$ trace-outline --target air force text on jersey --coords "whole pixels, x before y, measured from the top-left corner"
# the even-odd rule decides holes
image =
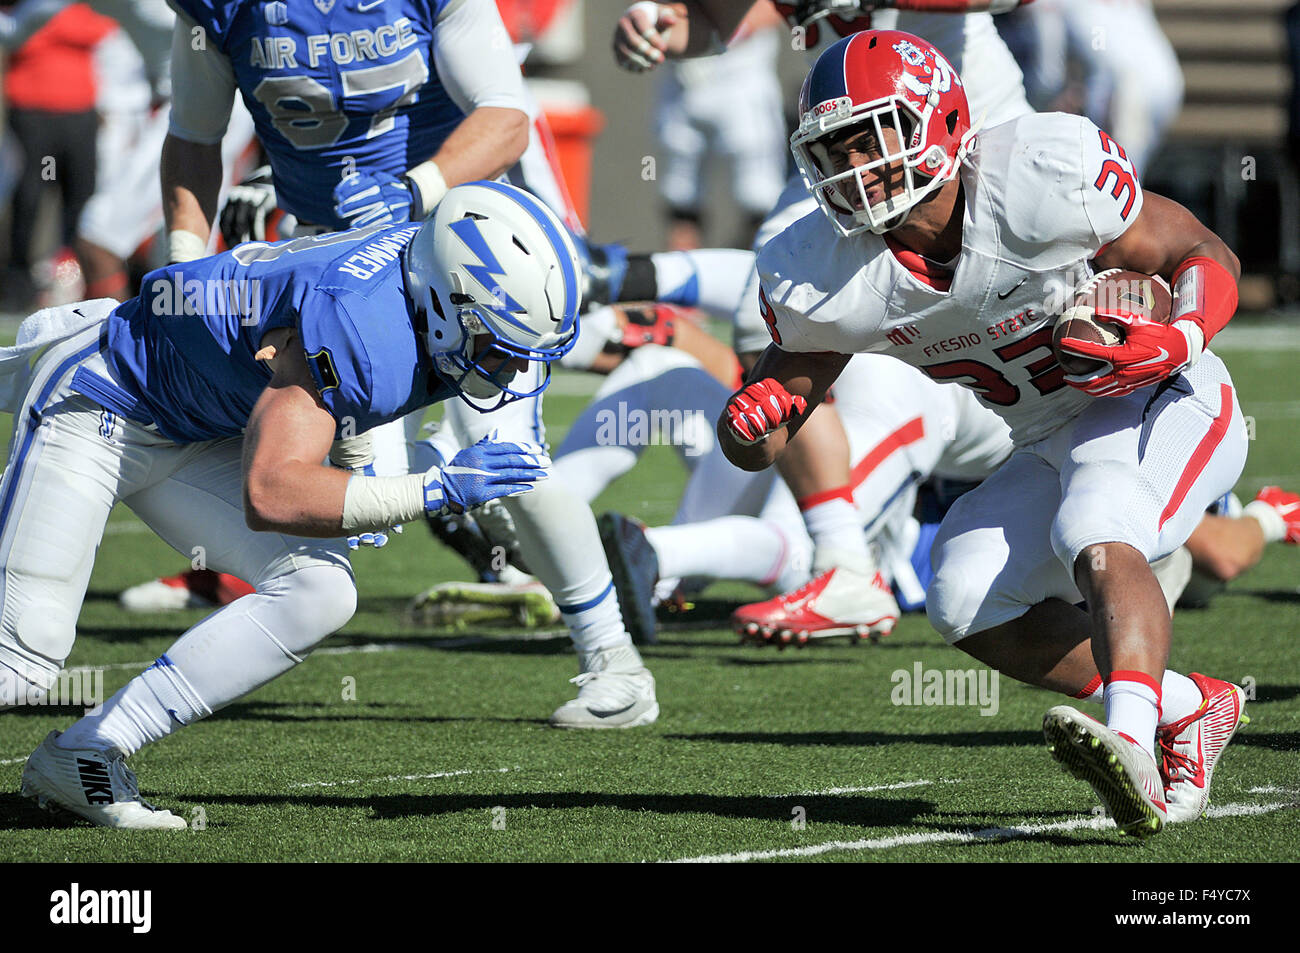
[[[305,39],[305,50],[300,50],[297,39],[290,36],[252,37],[249,46],[249,66],[257,68],[275,70],[298,68],[301,55],[309,68],[316,69],[325,57],[338,66],[366,60],[377,61],[416,44],[419,40],[409,17],[399,17],[394,22],[373,29],[365,28],[345,32],[310,34]]]

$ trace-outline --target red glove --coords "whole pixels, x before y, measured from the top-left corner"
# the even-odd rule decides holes
[[[675,337],[675,321],[678,316],[677,310],[670,305],[656,304],[647,309],[631,308],[626,309],[627,321],[623,329],[622,346],[630,350],[648,344],[671,346]]]
[[[1122,396],[1165,379],[1186,368],[1199,353],[1199,345],[1183,322],[1169,325],[1117,308],[1111,313],[1096,312],[1097,319],[1122,325],[1125,329],[1124,342],[1116,345],[1105,345],[1069,337],[1060,338],[1062,350],[1085,357],[1106,362],[1107,366],[1085,375],[1064,375],[1066,383],[1095,397]]]
[[[767,378],[748,385],[729,399],[724,411],[729,431],[736,440],[745,445],[754,444],[789,423],[795,413],[803,414],[807,408],[807,401],[802,397],[788,393],[782,385],[774,379]]]

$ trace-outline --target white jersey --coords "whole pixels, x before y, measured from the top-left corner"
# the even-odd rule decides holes
[[[936,276],[935,265],[873,233],[840,239],[821,210],[805,215],[763,247],[758,258],[764,318],[778,347],[791,352],[885,352],[916,367],[936,381],[961,383],[1007,422],[1018,447],[1042,438],[1085,409],[1095,399],[1067,385],[1049,347],[1053,321],[1077,284],[1091,273],[1090,261],[1139,216],[1143,192],[1121,147],[1085,118],[1061,114],[1031,114],[990,129],[978,137],[978,145],[961,172],[965,207],[961,251],[950,279]]]

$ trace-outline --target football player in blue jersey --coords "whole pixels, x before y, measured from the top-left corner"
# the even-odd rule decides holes
[[[322,0],[311,4],[238,0],[175,0],[178,16],[173,52],[173,112],[163,159],[163,186],[173,260],[197,257],[206,248],[219,178],[218,142],[236,91],[251,113],[270,161],[278,205],[301,223],[327,230],[417,219],[457,182],[497,177],[516,163],[528,142],[531,108],[507,33],[491,0]],[[653,680],[633,644],[633,634],[654,638],[654,616],[644,613],[630,624],[636,631],[629,635],[590,508],[556,482],[507,505],[525,561],[558,602],[580,657],[579,695],[554,713],[552,723],[560,727],[617,728],[649,724],[659,715]],[[509,440],[545,443],[540,400],[531,397],[483,416],[462,400],[449,402],[444,424],[466,448],[495,428]],[[468,266],[493,275],[495,262],[463,234]],[[434,453],[426,443],[411,450],[413,458]],[[529,368],[533,387],[539,390],[540,370]]]
[[[217,710],[288,670],[352,616],[357,592],[343,537],[534,490],[551,465],[540,445],[485,438],[423,474],[379,478],[350,472],[366,462],[357,434],[427,404],[468,394],[481,407],[508,405],[545,387],[549,365],[571,347],[576,335],[581,282],[577,255],[558,219],[535,198],[510,186],[488,181],[453,188],[426,223],[375,227],[266,245],[251,243],[220,255],[148,274],[141,295],[123,304],[102,300],[40,312],[24,322],[17,346],[0,351],[0,405],[15,414],[14,433],[0,491],[0,708],[39,701],[53,688],[74,642],[77,619],[108,513],[121,500],[173,547],[250,581],[256,589],[188,630],[154,664],[66,732],[51,732],[29,759],[23,773],[23,794],[107,827],[184,828],[185,820],[142,802],[124,757]],[[467,243],[498,265],[490,275],[466,257]]]

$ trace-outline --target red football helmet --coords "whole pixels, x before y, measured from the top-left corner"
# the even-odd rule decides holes
[[[843,236],[869,231],[880,234],[901,225],[914,205],[955,176],[975,136],[961,79],[943,55],[923,38],[897,31],[864,31],[842,39],[822,53],[803,84],[800,96],[800,124],[790,143],[805,183]],[[854,166],[832,156],[829,146],[859,131],[871,132],[868,162]],[[902,189],[888,180],[868,182],[868,172],[901,164]],[[868,185],[879,190],[873,202],[869,196]]]

